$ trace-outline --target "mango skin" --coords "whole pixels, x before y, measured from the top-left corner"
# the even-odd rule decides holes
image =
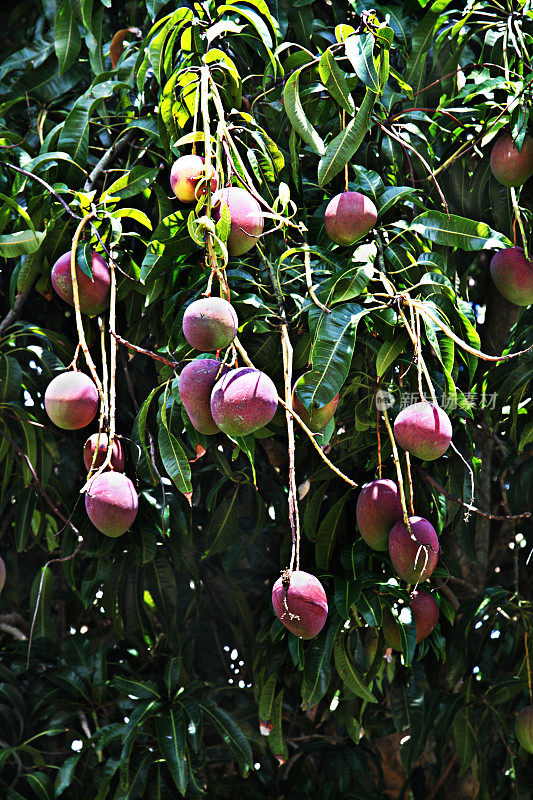
[[[328,610],[327,596],[321,583],[315,576],[303,571],[293,571],[290,576],[290,582],[286,593],[283,585],[281,576],[275,583],[272,592],[272,603],[277,617],[289,631],[300,638],[308,640],[318,635],[324,626],[327,618]],[[287,607],[290,613],[285,608],[285,597]],[[290,614],[296,615],[291,619]]]
[[[90,318],[103,313],[109,305],[110,287],[110,274],[107,264],[100,255],[91,250],[91,263],[93,275],[92,279],[84,274],[77,263],[76,268],[76,274],[81,312]],[[52,269],[51,276],[52,285],[57,294],[70,305],[74,306],[72,280],[70,262],[71,256],[70,251],[60,257],[55,263]]]
[[[6,576],[6,571],[5,564],[2,558],[0,556],[0,592],[2,591],[5,584]]]
[[[516,736],[520,744],[526,752],[533,754],[533,705],[529,705],[520,710],[516,715],[514,727]]]
[[[433,596],[427,592],[421,591],[417,591],[412,594],[409,606],[416,624],[417,638],[417,644],[429,636],[437,625],[439,614],[439,608],[437,603]],[[398,626],[392,613],[388,610],[384,611],[383,626],[383,632],[387,644],[395,650],[402,651],[400,634]]]
[[[76,430],[84,427],[92,421],[98,409],[99,398],[96,386],[90,377],[84,373],[68,371],[57,376],[51,381],[46,390],[44,400],[45,409],[50,419],[59,427],[65,430]]]
[[[222,377],[229,372],[229,367],[214,359],[198,359],[186,365],[179,376],[178,385],[179,394],[187,413],[194,428],[201,433],[208,435],[218,433],[219,429],[213,418],[210,406],[211,394],[218,377]]]
[[[108,435],[103,431],[92,434],[85,442],[83,454],[84,464],[87,471],[90,469],[95,449],[98,445],[98,453],[95,460],[94,467],[96,469],[104,463],[107,454],[108,442]],[[124,453],[120,439],[114,438],[112,447],[111,464],[112,469],[118,472],[123,472],[124,468]]]
[[[344,246],[349,246],[365,235],[375,226],[377,219],[377,209],[372,200],[359,192],[344,192],[332,198],[327,206],[325,214],[325,228],[327,236],[335,243]]]
[[[171,169],[170,178],[171,189],[175,195],[181,202],[190,204],[196,202],[200,196],[206,193],[206,182],[204,179],[202,187],[198,190],[197,196],[197,187],[205,172],[205,158],[192,154],[182,156],[175,161]],[[211,176],[210,187],[212,192],[216,191],[218,184],[218,180],[211,166]]]
[[[427,580],[433,572],[438,562],[439,544],[438,537],[431,523],[425,519],[417,516],[411,516],[409,520],[411,528],[415,541],[410,537],[407,527],[403,521],[396,523],[390,532],[389,541],[389,552],[393,566],[399,577],[411,585]]]
[[[387,479],[378,479],[363,486],[358,498],[356,509],[356,516],[358,529],[365,542],[373,549],[377,551],[387,551],[389,544],[389,537],[392,527],[403,518],[403,514],[398,487],[394,481]]]
[[[533,175],[533,139],[530,135],[526,135],[520,153],[511,135],[504,135],[497,139],[491,151],[490,164],[493,175],[498,182],[507,187],[520,187]]]
[[[444,454],[449,447],[452,437],[452,427],[449,417],[443,409],[429,402],[419,402],[404,408],[398,415],[394,423],[394,435],[397,443],[405,450],[411,454],[425,461],[434,460]]]
[[[264,372],[248,367],[243,367],[229,372],[216,383],[211,394],[210,408],[215,423],[221,431],[230,436],[245,436],[267,425],[272,419],[276,411],[278,403],[276,387],[272,381]]]
[[[231,220],[231,225],[227,243],[228,252],[230,256],[238,256],[244,254],[254,247],[263,230],[264,224],[264,218],[259,203],[251,194],[241,187],[227,187],[216,192],[212,197],[213,209],[213,219],[219,222],[221,209],[220,200],[224,201],[228,207]]]
[[[238,332],[238,319],[234,307],[225,299],[218,297],[199,298],[190,304],[185,311],[183,319],[183,333],[188,343],[198,351],[217,351],[230,345]]]
[[[526,259],[523,248],[516,246],[511,248],[498,251],[493,257],[490,264],[491,277],[500,294],[512,303],[519,306],[527,306],[533,303],[533,261]]]
[[[102,533],[113,538],[120,536],[130,528],[136,517],[138,509],[138,496],[133,484],[129,478],[121,473],[113,471],[106,471],[95,477],[89,485],[85,499],[86,512],[93,525]]]

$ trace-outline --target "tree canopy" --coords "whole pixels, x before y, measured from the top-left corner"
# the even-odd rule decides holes
[[[531,798],[533,729],[514,728],[518,712],[532,704],[532,675],[533,337],[532,187],[533,141],[527,134],[533,96],[533,11],[529,0],[362,2],[306,0],[21,0],[0,9],[0,550],[7,576],[0,598],[0,795],[8,800],[149,800],[184,797],[320,800],[506,800]],[[197,430],[197,400],[185,401],[181,373],[198,359],[220,360],[236,382],[235,368],[254,367],[274,382],[266,423],[248,433],[242,425],[210,433]],[[122,448],[138,510],[124,535],[103,535],[85,501],[98,466],[83,459],[84,441],[99,430]],[[363,538],[357,503],[363,485],[378,480],[395,482],[403,546],[380,549]],[[101,411],[88,426],[72,431],[55,426],[44,392],[64,372],[90,376]],[[221,347],[193,348],[184,334],[184,315],[196,299],[220,297],[232,302],[239,332]],[[437,459],[410,426],[402,439],[398,415],[422,400],[440,408],[453,429]],[[204,159],[188,204],[179,200],[170,172],[177,159],[192,154]],[[317,577],[311,610],[290,611],[290,578],[296,569]],[[226,187],[239,187],[259,210],[259,227],[244,231]],[[79,308],[87,285],[96,286],[96,269],[103,270],[109,307]],[[357,235],[345,235],[344,193],[367,215]],[[286,627],[324,614],[328,616],[318,635],[306,641]],[[415,609],[417,592],[439,615],[425,639]],[[414,541],[416,516],[431,523],[436,539]],[[62,282],[77,278],[70,306],[57,278],[62,255]],[[284,570],[277,617],[271,589]],[[414,545],[414,580],[401,561]],[[509,157],[527,164],[517,178],[506,165]],[[312,415],[329,408],[321,424]]]

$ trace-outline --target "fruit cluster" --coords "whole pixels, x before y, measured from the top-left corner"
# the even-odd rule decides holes
[[[215,353],[215,358],[195,358],[182,369],[178,382],[179,396],[195,430],[208,435],[222,432],[233,438],[248,436],[271,422],[278,407],[277,389],[268,375],[250,366],[234,368],[219,360],[219,353],[233,343],[240,327],[235,309],[226,298],[206,296],[191,302],[183,314],[183,333],[190,346],[201,353]],[[413,514],[409,518],[397,484],[381,477],[366,485],[359,495],[356,512],[358,528],[365,542],[374,550],[387,551],[398,577],[414,587],[409,605],[419,641],[428,636],[437,624],[439,610],[433,595],[417,589],[434,571],[440,550],[437,534],[429,521]],[[173,192],[182,203],[195,203],[210,189],[210,205],[215,223],[222,218],[224,205],[231,220],[226,245],[229,256],[240,256],[252,249],[263,232],[264,216],[257,198],[243,188],[235,186],[220,188],[213,168],[208,172],[203,158],[194,154],[180,157],[171,168],[170,183]],[[96,528],[108,536],[119,536],[129,528],[137,514],[138,498],[132,482],[123,474],[124,459],[119,439],[114,439],[109,450],[106,432],[91,435],[84,447],[84,461],[89,473],[106,462],[108,468],[90,480],[86,497],[86,512]],[[271,595],[275,613],[288,630],[305,640],[317,635],[325,623],[328,611],[326,592],[317,578],[301,570],[287,570],[275,584]],[[449,418],[436,404],[420,401],[401,411],[394,422],[394,436],[400,448],[427,462],[443,455],[451,442],[452,430]],[[45,405],[48,415],[61,429],[74,430],[88,425],[96,414],[99,400],[97,387],[87,375],[77,372],[67,372],[53,379],[46,392]],[[347,190],[332,199],[325,210],[325,232],[336,245],[351,246],[377,224],[377,208],[367,196]],[[491,263],[492,278],[504,296],[521,306],[533,302],[533,266],[520,247],[497,252]],[[520,153],[509,136],[500,138],[494,147],[490,164],[496,179],[508,187],[520,186],[533,172],[533,140],[527,136]],[[100,314],[109,304],[109,268],[98,254],[92,252],[92,279],[76,265],[80,310],[89,316]],[[304,374],[293,389],[293,410],[313,433],[323,430],[337,409],[338,394],[326,406],[306,408],[297,395],[300,382],[305,382]],[[73,305],[71,257],[69,252],[58,260],[52,269],[52,283],[59,296]],[[389,646],[400,650],[400,635],[393,614],[386,612],[383,629]]]
[[[89,474],[103,466],[110,448],[110,459],[106,469],[90,479],[85,499],[86,513],[93,524],[100,532],[112,537],[118,537],[130,528],[137,515],[138,505],[138,495],[132,482],[124,473],[124,454],[120,439],[114,437],[109,449],[108,436],[103,430],[91,435],[84,444],[83,460]],[[78,430],[90,424],[96,415],[100,400],[97,386],[87,374],[77,371],[67,371],[56,376],[47,387],[44,400],[45,409],[51,421],[63,430]],[[109,306],[110,278],[108,266],[98,254],[92,252],[92,278],[88,277],[76,263],[76,276],[78,288],[80,311],[90,317],[100,314]],[[52,283],[57,293],[70,305],[74,305],[71,269],[71,255],[69,251],[59,258],[52,269]]]
[[[526,255],[523,247],[516,246],[498,251],[491,260],[490,270],[493,281],[501,295],[515,305],[526,306],[533,303],[533,262]],[[490,160],[491,171],[495,179],[513,192],[515,188],[523,185],[533,174],[533,138],[526,134],[520,151],[511,135],[504,135],[497,140],[492,149]]]

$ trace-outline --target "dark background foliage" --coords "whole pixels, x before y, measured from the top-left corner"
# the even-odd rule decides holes
[[[532,627],[531,520],[465,515],[457,499],[500,517],[524,514],[533,506],[532,354],[494,364],[477,358],[449,338],[447,330],[476,350],[498,355],[533,345],[533,315],[505,301],[491,284],[488,267],[493,251],[517,239],[510,193],[490,176],[489,159],[492,140],[504,130],[523,142],[531,108],[533,16],[529,2],[363,3],[261,0],[195,3],[148,0],[26,0],[1,6],[0,119],[0,549],[8,575],[0,600],[0,795],[10,800],[201,797],[431,800],[530,798],[533,770],[513,731],[514,715],[528,700],[527,636]],[[440,604],[440,624],[429,639],[386,658],[382,635],[373,654],[372,637],[396,596],[407,599],[386,555],[368,550],[354,523],[357,492],[325,465],[303,434],[297,431],[296,464],[302,522],[301,566],[319,577],[328,591],[329,622],[317,639],[305,643],[288,634],[271,611],[270,588],[290,559],[287,438],[284,413],[246,442],[196,434],[176,392],[179,365],[194,356],[180,329],[185,305],[205,291],[210,269],[187,224],[206,212],[183,207],[169,193],[169,170],[177,155],[191,151],[198,68],[208,65],[214,86],[196,136],[200,153],[207,121],[219,174],[228,179],[228,167],[245,178],[286,221],[243,258],[230,259],[226,272],[240,323],[239,336],[251,359],[283,389],[280,314],[288,318],[297,377],[312,364],[316,381],[301,393],[327,403],[340,389],[339,411],[319,441],[335,465],[359,485],[375,478],[379,464],[374,396],[379,382],[399,399],[417,392],[417,369],[396,301],[387,298],[387,286],[410,293],[421,309],[421,349],[438,396],[450,399],[455,445],[475,470],[475,498],[463,461],[454,453],[412,470],[417,513],[430,519],[440,535],[441,558],[430,585]],[[127,471],[140,493],[140,511],[131,531],[115,541],[100,535],[88,522],[79,491],[85,480],[81,453],[86,434],[55,429],[42,408],[46,384],[72,361],[77,341],[74,314],[52,291],[49,272],[93,202],[99,213],[82,244],[115,252],[118,266],[117,330],[124,341],[166,357],[170,365],[119,344],[117,429],[127,447]],[[322,229],[325,205],[343,186],[347,162],[349,187],[372,197],[381,213],[375,231],[354,248],[333,248]],[[85,321],[86,340],[101,369],[98,320]],[[332,311],[325,316],[309,297],[305,271],[306,240],[315,293]],[[390,444],[381,421],[383,476],[395,478]],[[531,180],[519,194],[525,231],[531,231]],[[343,109],[350,136],[339,144]]]

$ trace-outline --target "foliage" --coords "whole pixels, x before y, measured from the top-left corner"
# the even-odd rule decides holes
[[[530,518],[506,519],[532,508],[532,354],[486,362],[475,353],[514,353],[533,345],[533,311],[513,308],[490,287],[489,257],[519,237],[509,192],[490,176],[490,145],[503,129],[523,143],[531,110],[533,18],[530,2],[451,2],[325,3],[309,0],[234,0],[193,3],[158,0],[24,0],[1,10],[3,59],[0,64],[0,244],[3,321],[0,325],[0,545],[8,576],[0,601],[0,793],[8,800],[206,797],[273,798],[530,798],[533,772],[513,733],[514,712],[528,702],[532,583],[526,567]],[[269,374],[283,397],[282,319],[288,319],[296,377],[311,369],[298,394],[307,407],[324,405],[341,392],[336,418],[316,439],[334,465],[359,486],[382,473],[396,478],[384,422],[377,432],[375,394],[380,386],[396,398],[390,416],[418,392],[417,363],[405,322],[413,323],[433,387],[452,417],[455,446],[475,472],[475,496],[462,458],[455,452],[412,472],[416,512],[431,520],[440,536],[441,559],[430,584],[440,604],[440,623],[429,639],[417,645],[406,627],[402,654],[386,654],[381,635],[373,657],[370,634],[380,629],[384,610],[409,592],[395,580],[388,554],[369,551],[354,526],[357,491],[330,469],[297,425],[296,468],[302,525],[301,566],[321,578],[330,599],[328,623],[317,639],[305,643],[288,633],[271,611],[270,588],[291,557],[286,420],[281,406],[269,427],[243,440],[204,436],[193,429],[177,394],[179,366],[195,356],[181,333],[184,307],[205,292],[213,262],[203,244],[211,236],[218,274],[227,280],[240,322],[239,337],[252,363]],[[138,488],[141,508],[131,531],[114,541],[92,529],[80,501],[84,434],[53,429],[42,407],[45,388],[72,360],[78,342],[73,313],[51,290],[50,268],[71,246],[77,224],[93,210],[79,244],[88,270],[87,245],[117,260],[117,331],[122,341],[116,373],[118,432],[129,446],[126,470]],[[225,265],[228,219],[211,222],[209,201],[186,208],[168,194],[171,162],[207,142],[221,184],[242,181],[271,208],[259,247]],[[380,214],[374,232],[352,248],[333,247],[324,232],[324,210],[345,185],[372,198]],[[85,334],[100,375],[102,371],[98,320],[85,320]],[[531,180],[519,199],[524,228],[531,231]],[[505,519],[466,514],[457,499]]]

